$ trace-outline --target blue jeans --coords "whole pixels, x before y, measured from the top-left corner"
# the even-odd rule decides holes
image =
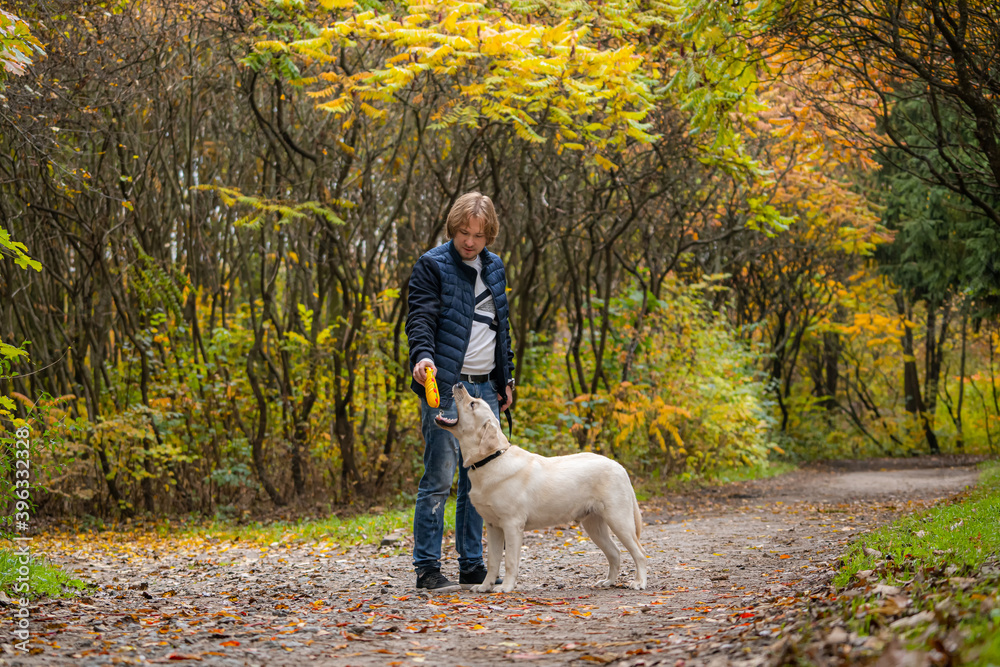
[[[451,489],[456,467],[459,474],[456,511],[456,546],[459,556],[460,572],[469,572],[483,564],[482,553],[483,521],[469,499],[470,483],[466,467],[462,467],[462,457],[457,439],[450,433],[437,426],[434,419],[439,412],[452,419],[457,415],[454,400],[450,398],[446,405],[443,397],[441,408],[431,408],[422,398],[421,403],[422,432],[425,445],[423,460],[425,470],[419,483],[413,525],[414,543],[413,564],[418,575],[430,570],[440,570],[441,551],[444,528],[444,508]],[[475,384],[463,381],[463,385],[473,397],[482,398],[488,403],[499,421],[499,408],[497,392],[490,381]]]

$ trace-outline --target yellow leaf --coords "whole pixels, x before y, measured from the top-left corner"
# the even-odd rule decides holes
[[[599,154],[595,154],[593,160],[599,165],[605,169],[609,171],[614,171],[618,169],[617,165],[616,165],[609,160]]]

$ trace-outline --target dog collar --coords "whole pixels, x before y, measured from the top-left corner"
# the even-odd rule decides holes
[[[471,465],[470,469],[474,470],[485,465],[491,461],[497,458],[507,450],[498,450],[492,454]]]

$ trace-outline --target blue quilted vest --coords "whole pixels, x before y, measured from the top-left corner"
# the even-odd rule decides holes
[[[410,371],[421,358],[432,357],[437,368],[437,379],[443,406],[452,402],[452,388],[458,381],[470,339],[475,305],[475,270],[464,263],[451,241],[426,252],[417,262],[410,277],[406,331],[410,347]],[[504,387],[513,376],[513,355],[511,351],[509,325],[509,306],[506,295],[506,276],[502,260],[496,255],[484,249],[481,254],[483,281],[491,293],[496,307],[499,326],[497,334],[493,370],[489,375],[499,389]],[[420,396],[424,398],[424,386],[413,380],[410,387]]]

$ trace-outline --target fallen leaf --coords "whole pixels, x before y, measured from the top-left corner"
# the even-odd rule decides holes
[[[895,640],[885,651],[875,663],[876,667],[926,667],[930,665],[930,661],[927,653],[920,651],[909,651],[905,649]]]
[[[910,605],[910,600],[905,596],[895,595],[886,598],[882,605],[872,611],[887,616],[894,616],[901,613]]]
[[[890,629],[902,629],[911,628],[924,623],[928,623],[935,620],[935,616],[933,612],[929,611],[923,611],[911,616],[901,618],[889,624]]]
[[[826,637],[826,642],[832,644],[842,644],[848,641],[849,637],[847,631],[840,627],[834,627]]]
[[[867,583],[873,576],[875,570],[863,570],[857,572],[855,576],[862,583]]]
[[[878,595],[889,596],[894,596],[898,595],[903,591],[898,587],[881,584],[877,584],[872,591],[874,593]]]

